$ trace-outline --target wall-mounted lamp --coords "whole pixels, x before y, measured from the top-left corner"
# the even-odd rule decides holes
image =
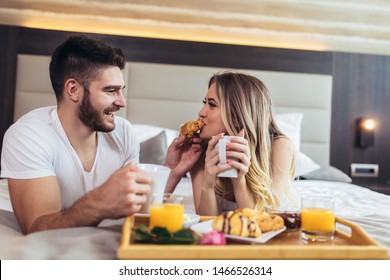
[[[361,118],[357,120],[356,131],[356,135],[357,145],[358,147],[365,148],[373,146],[374,142],[374,133],[376,126],[376,122],[374,119],[370,118]]]

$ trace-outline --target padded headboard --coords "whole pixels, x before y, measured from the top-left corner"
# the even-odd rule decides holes
[[[226,69],[196,66],[128,62],[125,69],[126,95],[128,105],[126,110],[122,110],[121,114],[133,123],[154,125],[178,130],[181,124],[187,120],[195,118],[202,105],[202,101],[207,91],[208,81],[212,74]],[[273,99],[275,113],[300,112],[304,114],[301,133],[301,150],[321,166],[329,165],[330,147],[331,105],[332,77],[327,75],[247,70],[243,69],[230,69],[244,72],[260,78],[268,88]],[[14,120],[32,109],[56,103],[54,94],[51,87],[48,70],[50,57],[33,55],[18,55],[16,94]]]

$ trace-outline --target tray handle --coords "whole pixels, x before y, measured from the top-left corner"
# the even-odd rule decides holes
[[[128,246],[129,242],[131,239],[132,230],[131,229],[133,228],[135,220],[135,217],[133,216],[128,216],[125,220],[123,225],[122,227],[122,231],[120,243],[120,247],[124,247]]]
[[[338,217],[336,217],[336,223],[338,223],[347,227],[350,229],[350,234],[338,229],[336,230],[338,235],[343,238],[348,239],[352,242],[356,244],[369,244],[377,246],[379,246],[379,245],[374,239],[367,235],[367,233],[359,226],[342,218]]]

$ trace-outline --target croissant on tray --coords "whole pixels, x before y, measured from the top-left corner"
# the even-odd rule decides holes
[[[198,130],[202,129],[203,125],[204,125],[201,119],[201,118],[198,119],[189,121],[182,125],[180,131],[179,135],[184,135],[185,137],[185,142],[189,142],[194,136],[194,135]]]
[[[238,209],[239,210],[225,212],[221,215],[215,218],[212,223],[212,227],[218,231],[227,234],[240,236],[247,237],[258,237],[262,234],[261,230],[256,222],[252,216],[252,210],[248,208]]]
[[[217,216],[215,220],[213,220],[212,225],[213,228],[222,233],[246,237],[259,237],[264,232],[281,229],[284,225],[284,222],[281,216],[275,215],[271,215],[266,212],[262,211],[255,210],[247,208],[242,208],[234,211],[230,211],[226,212],[221,215]]]
[[[270,214],[264,211],[254,211],[254,218],[256,222],[259,226],[262,232],[267,232],[273,230],[277,230],[281,229],[284,225],[284,221],[282,217],[278,215]]]

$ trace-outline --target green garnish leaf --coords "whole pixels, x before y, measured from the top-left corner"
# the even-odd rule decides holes
[[[146,226],[142,224],[136,229],[132,229],[135,233],[135,241],[141,243],[169,244],[192,244],[197,243],[198,239],[197,235],[193,231],[189,229],[184,229],[176,232],[172,234],[165,228],[160,227],[156,227],[151,230]]]
[[[173,238],[193,238],[193,233],[192,231],[187,229],[183,229],[183,230],[178,231],[173,234]]]
[[[170,232],[165,228],[161,227],[154,227],[151,232],[153,234],[154,234],[159,237],[166,237],[170,238],[171,236]]]
[[[183,229],[174,233],[172,239],[174,240],[175,244],[192,244],[196,242],[197,240],[196,236],[192,231],[187,229]]]
[[[140,225],[135,231],[135,239],[137,242],[146,243],[152,242],[153,238],[153,236],[149,233],[148,228],[144,225]]]

